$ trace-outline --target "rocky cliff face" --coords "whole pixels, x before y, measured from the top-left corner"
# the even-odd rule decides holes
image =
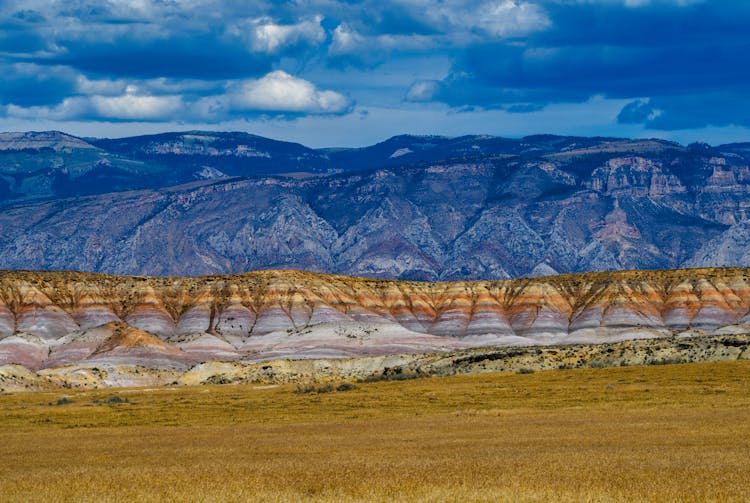
[[[741,144],[713,148],[705,145],[681,146],[664,141],[538,136],[515,140],[476,136],[456,138],[402,136],[365,149],[315,150],[244,134],[195,132],[87,142],[57,133],[0,136],[0,192],[8,197],[0,210],[0,267],[10,269],[71,269],[122,274],[185,275],[237,273],[264,268],[288,268],[375,277],[428,280],[493,279],[580,271],[750,265],[750,235],[747,222],[750,203],[750,151]],[[268,169],[275,173],[306,169],[306,176],[228,176]],[[19,203],[19,193],[44,201]],[[329,171],[346,168],[347,172],[334,174]],[[189,180],[190,184],[163,186]]]
[[[279,358],[330,358],[455,350],[468,347],[613,342],[632,339],[750,332],[750,269],[698,269],[692,270],[626,272],[565,275],[535,279],[480,282],[425,283],[388,281],[287,271],[263,271],[243,275],[196,278],[163,278],[123,277],[79,273],[7,272],[0,274],[0,363],[19,364],[33,370],[74,364],[97,368],[118,365],[184,369],[200,361],[255,361]]]
[[[13,207],[0,211],[0,266],[10,269],[66,269],[154,275],[237,273],[260,268],[293,268],[377,277],[429,280],[502,278],[575,271],[677,267],[684,264],[711,265],[711,251],[705,244],[725,240],[728,232],[738,232],[711,216],[719,210],[701,208],[702,192],[692,199],[679,184],[654,190],[676,192],[672,195],[649,194],[656,182],[644,180],[614,189],[610,182],[599,192],[570,179],[571,175],[547,164],[526,163],[516,166],[483,162],[381,170],[366,173],[301,180],[267,178],[223,180],[154,191],[125,192]],[[722,206],[742,206],[743,194],[722,196]],[[722,219],[743,220],[742,212],[722,208]],[[725,255],[729,265],[741,265]]]

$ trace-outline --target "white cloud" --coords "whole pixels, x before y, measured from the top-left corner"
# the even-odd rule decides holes
[[[79,75],[76,81],[76,95],[65,98],[58,105],[24,107],[12,103],[0,108],[0,115],[15,119],[68,121],[74,120],[166,122],[176,120],[200,120],[212,123],[254,113],[271,113],[282,116],[286,114],[340,114],[348,112],[352,105],[350,99],[336,91],[319,89],[312,83],[279,70],[270,73],[261,78],[224,82],[220,88],[206,88],[203,82],[190,81],[168,81],[164,79],[153,79],[128,83],[121,80],[92,80]]]
[[[427,24],[443,33],[446,37],[456,42],[465,42],[472,39],[472,34],[495,38],[504,38],[520,36],[549,28],[551,22],[544,8],[536,3],[520,0],[394,0],[394,2],[411,11]]]
[[[293,24],[277,24],[267,17],[243,21],[233,25],[227,30],[230,35],[237,36],[246,41],[250,49],[254,52],[273,54],[287,47],[293,46],[304,43],[312,45],[318,45],[325,41],[326,37],[325,31],[321,25],[322,16],[318,15],[312,18]]]
[[[516,0],[391,0],[433,29],[435,33],[429,35],[411,34],[367,34],[367,26],[356,22],[342,22],[332,31],[332,39],[328,49],[328,55],[333,57],[352,56],[364,62],[382,62],[389,52],[426,52],[438,48],[463,47],[474,42],[491,39],[507,39],[546,29],[552,24],[543,7],[534,3]]]
[[[416,102],[427,102],[432,100],[439,90],[439,82],[434,80],[420,80],[413,83],[407,93],[406,98],[407,101]]]
[[[51,107],[40,106],[28,107],[23,107],[12,104],[5,107],[5,115],[12,118],[46,120],[68,120],[83,119],[129,121],[162,121],[174,119],[185,106],[180,96],[154,96],[142,94],[134,86],[127,86],[124,94],[116,96],[93,95],[89,96],[77,96],[66,98],[59,104]]]
[[[483,2],[476,12],[466,12],[466,22],[470,23],[482,30],[488,35],[498,38],[518,36],[550,27],[551,22],[542,8],[535,4],[510,0],[500,0],[498,1]]]
[[[621,0],[621,4],[622,3],[629,7],[636,7],[647,6],[651,4],[671,4],[679,6],[688,6],[690,5],[704,2],[704,0]]]
[[[366,36],[360,33],[346,23],[342,23],[334,29],[331,43],[328,49],[328,54],[334,57],[338,56],[355,55],[364,60],[378,60],[378,52],[387,52],[395,50],[402,51],[423,51],[435,47],[436,41],[434,37],[419,35],[395,35],[389,34],[373,36]]]
[[[108,79],[99,79],[93,80],[81,74],[76,76],[75,87],[76,92],[86,95],[117,95],[121,94],[125,91],[127,84],[121,79],[114,80]]]
[[[345,22],[336,27],[333,33],[332,41],[329,47],[329,54],[334,55],[338,55],[349,54],[357,52],[366,44],[366,38],[355,30],[349,27]]]
[[[227,96],[229,104],[233,111],[255,111],[305,113],[319,114],[340,113],[347,111],[351,104],[347,97],[335,91],[317,89],[314,84],[306,80],[295,77],[283,71],[279,70],[270,73],[260,79],[244,81],[230,89]]]
[[[98,95],[90,97],[90,104],[96,117],[108,119],[123,120],[142,120],[146,121],[157,120],[164,120],[175,116],[184,106],[182,100],[179,96],[152,96],[136,94],[135,90],[128,89],[125,95],[111,97]]]
[[[594,5],[599,4],[621,4],[627,7],[635,8],[648,6],[655,4],[660,4],[675,5],[681,7],[688,6],[700,3],[704,3],[707,0],[553,0],[559,4],[568,4],[572,3],[585,4],[590,4]]]

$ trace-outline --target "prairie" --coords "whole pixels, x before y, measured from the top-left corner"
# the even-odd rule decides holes
[[[519,501],[750,500],[750,360],[658,366],[559,370],[522,374],[481,374],[356,384],[356,389],[323,393],[296,393],[295,386],[226,385],[41,392],[0,395],[0,501],[19,501],[292,500]]]

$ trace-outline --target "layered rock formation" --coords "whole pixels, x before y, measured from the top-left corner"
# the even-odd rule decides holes
[[[32,370],[74,364],[88,367],[131,366],[186,369],[201,361],[258,361],[282,358],[325,358],[446,351],[470,347],[613,342],[634,339],[750,332],[750,269],[697,269],[560,275],[546,278],[480,282],[416,283],[313,274],[296,271],[259,271],[243,275],[194,278],[117,277],[97,274],[41,272],[5,272],[0,275],[0,363],[19,364]]]

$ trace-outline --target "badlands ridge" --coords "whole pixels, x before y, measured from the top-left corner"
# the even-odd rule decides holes
[[[0,272],[0,380],[12,380],[27,371],[41,375],[82,376],[83,384],[120,385],[172,382],[175,375],[207,368],[202,362],[241,362],[245,364],[291,359],[324,361],[361,357],[376,370],[388,367],[388,355],[469,351],[481,347],[611,344],[638,339],[676,338],[687,341],[697,336],[730,337],[750,333],[750,268],[717,268],[658,271],[631,271],[566,275],[517,280],[431,283],[380,280],[317,274],[298,271],[260,271],[239,275],[192,278],[130,277],[68,272]],[[727,343],[725,347],[741,347],[737,359],[748,341],[738,343]],[[151,376],[139,381],[138,374]]]

